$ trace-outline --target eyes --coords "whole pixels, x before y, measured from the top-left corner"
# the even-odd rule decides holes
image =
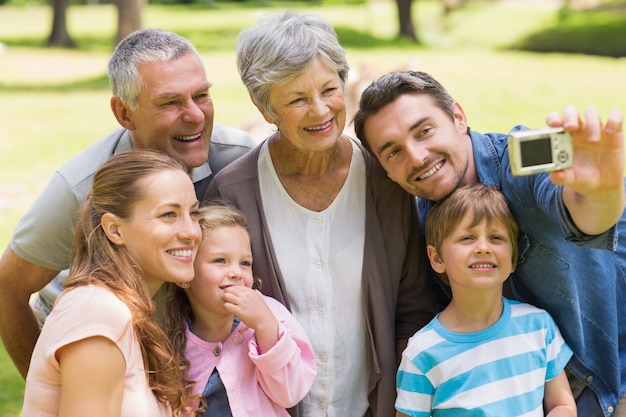
[[[474,245],[478,240],[485,239],[492,245],[510,245],[511,241],[506,230],[494,230],[490,231],[486,230],[481,231],[479,230],[460,230],[456,237],[451,240],[451,242],[455,242],[461,245]]]
[[[342,92],[341,88],[333,86],[326,88],[321,91],[321,97],[326,98],[331,97],[337,93]],[[306,97],[300,96],[289,102],[288,103],[289,106],[303,106],[309,103],[310,100]]]
[[[224,265],[228,265],[228,261],[226,258],[222,257],[217,257],[211,261],[211,263]],[[252,265],[252,261],[247,260],[239,261],[239,265],[243,268],[250,268]]]
[[[172,99],[164,100],[163,102],[159,103],[159,107],[167,108],[172,107],[184,106],[186,102],[186,98],[181,96],[182,97],[173,97]],[[192,98],[195,103],[198,104],[204,103],[212,99],[211,98],[208,89],[207,91],[195,94]]]
[[[416,141],[424,140],[426,138],[430,137],[433,132],[434,134],[434,128],[428,124],[417,129],[413,132],[412,139]],[[383,153],[383,157],[388,160],[399,159],[404,150],[406,145],[402,145],[398,144],[390,147]]]
[[[179,217],[180,216],[180,212],[174,210],[170,210],[163,213],[159,216],[160,218],[167,219],[175,219]],[[198,209],[194,209],[189,212],[189,216],[192,220],[197,221],[198,218],[200,213]]]
[[[502,241],[506,240],[503,236],[497,235],[492,235],[487,238],[491,241]],[[477,238],[471,235],[465,235],[467,236],[463,236],[458,240],[463,241],[473,241]]]

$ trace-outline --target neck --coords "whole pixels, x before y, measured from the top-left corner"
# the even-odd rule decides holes
[[[450,303],[442,312],[439,317],[439,320],[446,329],[459,333],[471,333],[483,330],[491,326],[499,320],[503,310],[502,291],[491,291],[482,293],[467,295],[454,294]]]
[[[162,282],[153,282],[149,280],[144,280],[145,285],[149,294],[151,298],[154,298],[157,293],[163,284]]]
[[[469,157],[467,169],[464,176],[462,180],[462,185],[473,184],[481,182],[477,173],[475,161],[474,156],[473,146],[469,132],[466,136],[468,141],[465,141],[465,145],[467,148],[467,155],[471,156]]]
[[[208,319],[196,316],[191,326],[193,333],[204,341],[216,343],[219,342],[223,342],[230,336],[234,319],[234,315],[229,315],[227,316],[215,316]]]
[[[352,150],[350,142],[342,135],[331,148],[323,151],[308,151],[297,148],[288,140],[280,137],[278,133],[269,140],[269,150],[275,169],[279,176],[294,176],[314,178],[324,177],[330,171],[347,166],[345,162],[351,160]]]

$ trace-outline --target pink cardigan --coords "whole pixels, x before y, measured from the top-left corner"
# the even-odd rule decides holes
[[[188,376],[196,383],[193,391],[201,395],[211,374],[216,367],[226,390],[233,417],[244,417],[255,415],[266,417],[279,416],[289,417],[286,408],[295,406],[308,393],[316,376],[315,363],[315,355],[305,332],[288,310],[275,299],[262,295],[264,300],[270,308],[279,322],[279,342],[264,354],[260,354],[253,330],[240,323],[226,341],[222,343],[205,342],[186,329],[186,356],[191,364]]]

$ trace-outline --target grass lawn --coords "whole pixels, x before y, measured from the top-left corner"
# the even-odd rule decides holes
[[[420,0],[415,2],[414,13],[421,44],[395,40],[396,22],[394,1],[372,0],[359,5],[295,5],[284,3],[271,9],[275,11],[285,5],[322,14],[334,25],[347,52],[351,66],[357,72],[366,66],[379,75],[391,70],[411,67],[430,72],[443,83],[464,108],[473,129],[485,131],[507,131],[515,124],[522,123],[532,127],[542,127],[547,112],[571,104],[583,108],[594,104],[605,116],[612,107],[626,108],[626,60],[585,54],[540,53],[510,49],[513,43],[528,50],[547,45],[543,50],[574,50],[584,39],[593,45],[614,45],[615,33],[600,32],[597,39],[590,33],[577,37],[583,21],[622,32],[626,18],[621,12],[587,14],[583,20],[577,14],[567,23],[559,23],[556,9],[545,6],[552,1],[509,0],[505,1],[473,1],[444,20],[438,1]],[[108,104],[110,93],[105,74],[106,62],[111,52],[116,16],[113,6],[72,6],[68,12],[69,31],[78,43],[77,50],[46,49],[42,46],[50,28],[51,10],[47,7],[0,7],[0,40],[5,46],[0,53],[0,214],[0,246],[4,248],[17,221],[49,179],[54,170],[84,147],[116,126]],[[239,3],[217,3],[211,8],[150,6],[145,10],[144,26],[170,29],[188,37],[198,48],[207,66],[218,122],[239,126],[255,111],[239,79],[235,65],[234,47],[237,33],[269,9]],[[0,416],[17,416],[21,407],[23,382],[0,345]],[[545,33],[552,34],[547,40],[540,37]],[[611,26],[619,18],[622,24]]]

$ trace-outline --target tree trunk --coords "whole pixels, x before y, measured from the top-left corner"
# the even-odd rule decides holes
[[[146,0],[116,0],[115,2],[118,12],[118,30],[116,36],[115,43],[117,44],[131,33],[142,28],[142,10]]]
[[[411,12],[412,6],[412,0],[396,0],[397,6],[399,26],[399,37],[404,38],[408,38],[415,41],[418,41],[414,28],[412,20],[412,16]]]
[[[60,47],[76,47],[75,43],[67,31],[66,12],[71,0],[52,0],[51,2],[53,9],[53,16],[52,29],[47,41],[47,46]]]

